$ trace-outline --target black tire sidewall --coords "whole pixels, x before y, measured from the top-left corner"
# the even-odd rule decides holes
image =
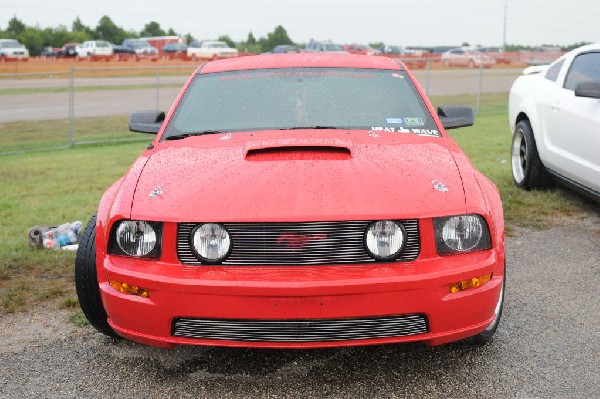
[[[104,308],[101,298],[97,275],[96,264],[96,214],[89,221],[81,236],[75,262],[75,276],[76,290],[80,306],[85,316],[92,326],[100,332],[106,335],[114,337],[118,337],[117,333],[109,326],[107,319],[107,314]]]

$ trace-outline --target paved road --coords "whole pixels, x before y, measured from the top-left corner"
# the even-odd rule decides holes
[[[417,344],[322,350],[290,351],[183,347],[170,351],[146,347],[125,341],[114,341],[87,329],[64,326],[55,312],[3,317],[0,321],[0,391],[0,398],[161,397],[183,398],[304,397],[367,398],[600,398],[600,298],[598,294],[600,262],[600,205],[595,205],[587,219],[547,231],[531,232],[507,240],[508,282],[504,315],[498,332],[493,342],[480,348],[458,343],[437,347],[427,347]]]
[[[92,117],[114,115],[127,115],[134,111],[144,109],[157,109],[168,110],[180,89],[176,87],[164,87],[164,85],[182,85],[188,76],[165,76],[159,78],[160,88],[118,90],[82,91],[76,92],[74,98],[75,104],[74,113],[75,117]],[[59,93],[18,94],[0,95],[0,123],[15,121],[65,119],[69,117],[69,101],[67,92]],[[418,81],[430,95],[448,95],[468,93],[477,93],[480,81],[479,70],[455,69],[451,70],[432,70],[430,74],[422,70],[414,71]],[[513,81],[521,73],[522,69],[491,69],[482,71],[482,92],[508,92]],[[128,77],[126,78],[83,78],[75,80],[75,86],[111,86],[156,85],[157,77]],[[68,87],[68,79],[53,79],[0,80],[0,89],[18,89]]]

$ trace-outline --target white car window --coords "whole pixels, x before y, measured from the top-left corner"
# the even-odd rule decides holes
[[[563,65],[565,60],[564,59],[558,62],[557,62],[548,68],[547,72],[546,70],[545,78],[551,81],[555,82],[557,79],[560,71]]]
[[[600,52],[592,52],[588,53],[584,53],[576,57],[572,63],[566,78],[564,87],[569,90],[574,90],[578,83],[588,81],[600,81]]]

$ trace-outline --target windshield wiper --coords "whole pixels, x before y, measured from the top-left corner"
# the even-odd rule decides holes
[[[342,129],[341,127],[331,126],[324,126],[316,125],[318,126],[312,126],[298,127],[282,128],[277,130],[297,130],[316,129],[333,129],[335,130]]]
[[[206,130],[204,131],[183,133],[166,137],[165,140],[176,140],[183,139],[188,137],[205,135],[210,134],[216,134],[223,133],[222,131],[216,130]]]

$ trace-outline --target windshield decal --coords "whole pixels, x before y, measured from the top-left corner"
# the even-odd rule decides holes
[[[412,133],[424,136],[438,136],[440,135],[438,131],[439,130],[431,129],[419,129],[414,128],[410,130],[413,132]]]
[[[406,129],[402,127],[371,127],[371,131],[375,132],[376,131],[388,132],[393,133],[397,132],[398,133],[410,133],[410,130]]]
[[[386,123],[391,124],[403,124],[403,120],[400,116],[399,118],[386,118]]]
[[[416,117],[412,117],[410,118],[404,118],[404,120],[407,126],[421,126],[425,125],[424,121],[420,118]]]

